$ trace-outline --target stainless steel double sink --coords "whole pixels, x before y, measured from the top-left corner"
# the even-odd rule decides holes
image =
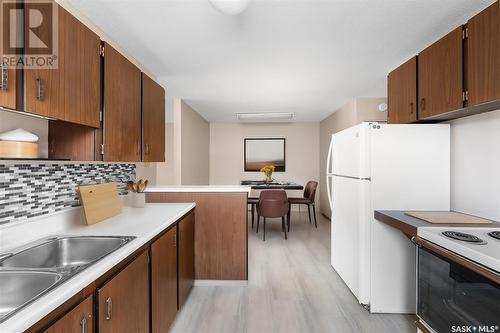
[[[10,253],[0,254],[0,323],[27,305],[82,271],[107,255],[115,251],[135,238],[131,236],[59,236],[40,240]]]

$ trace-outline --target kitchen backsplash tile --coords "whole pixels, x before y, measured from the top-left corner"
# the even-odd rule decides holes
[[[19,164],[0,164],[0,224],[23,220],[33,217],[51,213],[72,207],[80,205],[77,190],[79,185],[102,183],[112,181],[117,183],[120,195],[127,194],[126,181],[135,179],[136,173],[136,164]]]

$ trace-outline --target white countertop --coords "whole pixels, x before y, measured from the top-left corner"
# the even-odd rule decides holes
[[[170,186],[171,185],[164,186],[160,185],[150,186],[144,192],[246,192],[250,193],[251,189],[249,186],[235,185],[192,185]]]
[[[0,324],[0,332],[4,333],[11,332],[20,332],[27,329],[105,273],[146,243],[171,225],[196,206],[194,203],[169,203],[167,204],[147,204],[145,208],[134,208],[124,207],[121,214],[96,224],[87,227],[81,220],[80,209],[74,211],[73,215],[75,220],[70,223],[65,222],[68,227],[64,229],[59,229],[56,235],[136,236],[136,238],[114,252],[97,262],[24,308]],[[26,225],[20,225],[14,230],[1,230],[0,239],[5,239],[7,243],[12,238],[29,228],[38,235],[37,239],[45,238],[46,234],[36,232],[33,227],[38,224],[38,229],[45,219],[39,219]],[[52,225],[61,215],[45,218],[49,221],[43,225]],[[0,251],[5,251],[4,246]],[[32,241],[27,239],[26,243]]]

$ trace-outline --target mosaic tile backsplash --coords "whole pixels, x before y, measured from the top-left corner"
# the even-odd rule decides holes
[[[0,163],[0,224],[23,220],[34,217],[59,211],[72,207],[80,205],[77,190],[79,185],[95,184],[113,181],[117,183],[120,195],[127,194],[126,181],[135,179],[136,171],[134,164],[15,164],[9,165]]]

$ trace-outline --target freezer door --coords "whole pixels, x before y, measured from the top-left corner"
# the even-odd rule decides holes
[[[370,123],[362,123],[362,124],[346,129],[337,133],[332,136],[332,173],[336,175],[340,175],[358,178],[370,178],[368,163],[366,159],[368,155],[367,144],[369,144],[369,133]]]
[[[361,285],[363,278],[369,277],[369,259],[366,255],[366,246],[369,246],[369,231],[366,230],[367,221],[362,221],[366,217],[365,198],[368,197],[366,193],[369,188],[369,181],[336,176],[333,176],[333,201],[331,235],[331,263],[333,267],[356,297],[360,303],[367,304],[369,295],[366,289]]]

